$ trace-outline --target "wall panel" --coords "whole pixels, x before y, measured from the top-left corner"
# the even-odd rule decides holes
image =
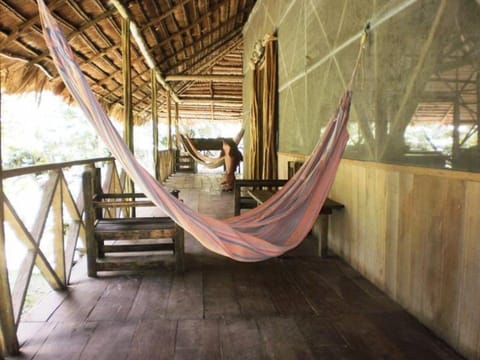
[[[427,169],[396,166],[347,160],[342,161],[330,194],[332,198],[345,204],[345,212],[332,216],[330,243],[332,249],[343,256],[356,268],[439,335],[471,357],[479,356],[477,347],[480,330],[479,304],[480,286],[480,248],[478,239],[480,218],[478,207],[480,175],[476,181],[462,180],[461,173],[450,171],[434,171]]]

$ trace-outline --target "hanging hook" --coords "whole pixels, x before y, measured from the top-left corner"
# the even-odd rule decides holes
[[[361,45],[364,46],[366,42],[371,28],[371,24],[369,20],[365,25],[361,41]]]

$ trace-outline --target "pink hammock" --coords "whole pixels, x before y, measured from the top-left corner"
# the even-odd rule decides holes
[[[183,134],[179,134],[181,142],[187,153],[197,162],[207,167],[212,169],[217,168],[225,164],[225,157],[221,156],[214,158],[208,157],[204,155],[195,147],[190,138]]]
[[[214,158],[203,155],[195,146],[192,141],[189,137],[183,134],[179,134],[180,139],[183,146],[188,154],[196,161],[206,167],[213,169],[225,165],[225,157],[221,156]],[[242,138],[244,134],[244,129],[242,128],[236,136],[232,140],[238,145]]]
[[[310,231],[322,207],[331,186],[348,138],[346,127],[351,99],[351,91],[347,90],[342,97],[337,112],[327,125],[321,140],[303,166],[297,173],[280,191],[261,206],[235,217],[225,220],[220,220],[197,213],[169,194],[168,190],[147,172],[137,161],[115,129],[107,115],[94,96],[84,76],[74,58],[70,47],[61,31],[42,0],[38,0],[40,15],[44,31],[44,35],[52,57],[65,84],[100,136],[130,177],[155,204],[206,247],[212,251],[239,261],[259,261],[280,255],[298,245]]]

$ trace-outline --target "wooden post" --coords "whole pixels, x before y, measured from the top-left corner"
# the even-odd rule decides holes
[[[133,122],[132,105],[131,65],[131,58],[130,35],[130,21],[127,19],[122,19],[122,64],[123,86],[124,116],[124,141],[132,153],[134,153]],[[126,192],[134,192],[134,185],[132,180],[128,180],[126,184]]]
[[[94,210],[92,205],[93,197],[92,171],[88,170],[83,173],[82,181],[83,187],[84,200],[85,208],[85,233],[86,239],[87,261],[87,272],[89,277],[96,277],[97,273],[96,268],[96,260],[98,256],[98,251],[94,233],[94,226],[93,222],[95,218]]]
[[[179,118],[179,112],[178,103],[175,102],[175,128],[176,146],[177,151],[180,147],[180,141]]]
[[[64,225],[63,218],[63,182],[59,181],[55,190],[54,197],[52,202],[52,206],[54,219],[54,243],[55,271],[59,278],[62,282],[65,287],[67,286],[66,276],[65,259],[64,232],[63,225]],[[61,177],[61,170],[57,172],[58,179],[62,178]]]
[[[480,71],[479,73],[477,73],[476,85],[476,90],[477,108],[477,144],[480,144]]]
[[[0,202],[1,200],[0,207],[0,358],[7,354],[14,355],[19,354],[19,346],[16,331],[16,327],[13,310],[11,293],[8,278],[8,274],[5,245],[4,218],[4,206],[3,183],[3,175],[1,149],[1,116],[0,118]],[[0,91],[0,115],[1,113],[1,89]],[[0,80],[2,75],[0,74]]]
[[[452,161],[455,168],[455,163],[458,158],[460,150],[460,136],[459,132],[460,122],[460,101],[459,96],[457,90],[457,96],[455,100],[454,107],[453,128],[452,139]]]
[[[171,106],[171,96],[170,91],[167,91],[167,108],[168,128],[168,150],[171,151],[172,149],[172,125]]]
[[[152,120],[153,152],[154,168],[155,178],[159,181],[159,167],[158,140],[159,137],[158,132],[158,106],[157,102],[158,90],[157,83],[154,70],[152,70],[151,73],[152,100]]]

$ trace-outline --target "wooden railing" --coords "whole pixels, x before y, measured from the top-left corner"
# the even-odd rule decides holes
[[[92,167],[98,164],[103,164],[105,181],[103,185],[104,189],[113,192],[122,193],[126,175],[119,173],[112,157],[106,157],[84,160],[27,167],[3,171],[0,192],[1,200],[3,205],[0,209],[0,358],[6,354],[14,354],[18,352],[18,343],[16,332],[21,316],[34,267],[38,269],[43,277],[53,289],[65,289],[68,285],[76,253],[79,249],[79,239],[84,249],[85,231],[83,219],[84,208],[82,192],[76,198],[72,195],[71,186],[66,176],[66,170],[75,167]],[[16,181],[23,176],[34,175],[38,178],[39,173],[46,176],[47,180],[43,186],[38,210],[34,216],[34,220],[30,228],[26,225],[10,200],[3,190],[4,180]],[[20,263],[18,274],[11,288],[9,281],[9,272],[6,265],[8,261],[5,247],[6,241],[11,241],[5,231],[6,224],[20,242],[27,248],[26,255]],[[47,254],[42,249],[40,244],[50,240],[51,253]],[[47,222],[52,231],[50,236],[46,235]],[[10,254],[9,256],[18,256],[18,254]]]
[[[157,168],[157,179],[161,182],[165,181],[173,172],[175,168],[175,150],[163,150],[158,152],[158,156],[159,160]]]

